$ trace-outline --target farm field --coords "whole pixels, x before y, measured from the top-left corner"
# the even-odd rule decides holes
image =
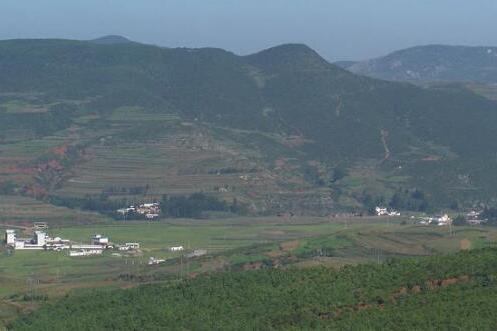
[[[97,233],[109,236],[113,243],[139,242],[142,250],[136,254],[122,254],[118,252],[105,252],[103,256],[72,258],[65,252],[25,251],[8,252],[2,251],[0,257],[0,295],[2,302],[0,309],[8,319],[12,317],[12,311],[21,312],[36,306],[38,301],[29,299],[33,295],[45,297],[49,300],[75,289],[102,287],[132,287],[142,283],[172,280],[211,271],[260,269],[266,266],[279,267],[306,267],[320,265],[336,268],[348,264],[383,261],[392,257],[422,256],[490,246],[497,240],[497,229],[492,228],[466,227],[458,228],[452,237],[446,227],[423,227],[406,223],[406,219],[358,218],[354,219],[302,218],[296,217],[288,219],[279,217],[251,218],[247,217],[211,220],[174,220],[154,223],[136,222],[108,222],[100,224],[53,227],[48,231],[50,235],[88,243],[91,235]],[[189,251],[196,249],[207,249],[208,255],[188,260],[179,253],[169,252],[168,247],[182,245]],[[164,264],[155,266],[146,265],[150,256],[167,260]]]
[[[107,220],[105,216],[95,213],[82,211],[63,207],[59,207],[30,198],[26,197],[0,195],[0,226],[4,225],[24,227],[31,227],[33,222],[48,222],[52,225],[62,225],[89,224],[103,222]]]

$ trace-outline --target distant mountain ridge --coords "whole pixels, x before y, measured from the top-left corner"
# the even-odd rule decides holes
[[[355,63],[344,63],[344,67],[354,73],[382,79],[398,81],[408,81],[416,83],[435,82],[474,82],[492,84],[497,84],[497,47],[479,47],[435,45],[414,47],[394,52],[383,57]]]
[[[91,40],[90,41],[97,44],[115,44],[129,43],[133,42],[125,37],[118,35],[107,35]]]

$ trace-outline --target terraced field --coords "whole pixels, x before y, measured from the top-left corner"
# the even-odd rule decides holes
[[[184,194],[203,190],[208,192],[213,191],[216,186],[237,186],[242,184],[239,176],[235,175],[221,177],[214,174],[207,174],[207,168],[223,168],[227,162],[221,153],[201,150],[196,151],[175,147],[171,138],[155,141],[153,145],[135,143],[123,144],[116,146],[94,146],[87,151],[91,156],[91,160],[73,169],[75,175],[68,180],[62,189],[58,190],[56,194],[65,194],[73,196],[80,196],[86,194],[98,194],[106,187],[113,185],[123,187],[143,186],[148,185],[152,186],[152,194],[156,195],[167,194]],[[199,163],[203,164],[203,169],[200,168]]]
[[[330,208],[330,190],[325,185],[320,187],[305,179],[302,170],[307,161],[298,157],[284,138],[277,135],[244,130],[227,129],[195,121],[185,122],[175,114],[147,111],[139,107],[118,107],[111,112],[103,114],[89,111],[74,119],[69,127],[41,137],[19,136],[13,139],[10,131],[0,146],[0,186],[10,182],[16,185],[14,191],[10,192],[45,199],[49,196],[57,196],[65,198],[80,198],[90,195],[97,196],[111,188],[110,198],[123,197],[139,201],[159,198],[163,195],[184,195],[202,191],[228,201],[236,199],[249,205],[253,211],[261,213],[303,209],[324,213]],[[129,188],[147,187],[146,195],[129,193]],[[35,106],[50,110],[50,105],[40,103]]]

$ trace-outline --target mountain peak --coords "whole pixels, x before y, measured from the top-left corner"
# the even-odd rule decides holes
[[[284,68],[291,68],[295,70],[315,68],[316,69],[323,69],[329,66],[329,63],[324,59],[315,51],[306,45],[302,44],[283,44],[259,52],[248,56],[247,59],[252,63],[267,70],[272,70]]]
[[[116,44],[131,43],[132,41],[122,36],[118,35],[107,35],[91,40],[90,41],[90,42],[98,44]]]

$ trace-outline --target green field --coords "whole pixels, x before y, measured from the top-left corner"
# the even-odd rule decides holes
[[[35,292],[53,298],[75,288],[102,287],[130,287],[144,282],[165,281],[211,271],[260,269],[265,266],[300,267],[323,265],[334,267],[371,261],[383,261],[392,257],[422,256],[488,246],[497,240],[497,231],[493,228],[458,228],[454,236],[450,236],[446,227],[424,227],[412,224],[401,225],[401,219],[358,218],[354,219],[302,218],[291,218],[270,217],[266,218],[241,218],[210,220],[174,220],[154,223],[140,222],[107,222],[99,224],[76,225],[60,227],[54,226],[49,230],[49,234],[79,242],[88,243],[91,235],[98,233],[109,236],[113,243],[137,242],[141,243],[141,253],[132,255],[108,251],[103,256],[72,258],[64,252],[26,251],[0,252],[0,296],[5,307],[18,306],[20,312],[30,303],[21,299],[24,294]],[[194,259],[183,258],[181,253],[170,253],[168,247],[182,245],[189,251],[196,249],[206,249],[209,255]],[[165,264],[157,266],[147,266],[148,260],[151,256],[168,260]]]

